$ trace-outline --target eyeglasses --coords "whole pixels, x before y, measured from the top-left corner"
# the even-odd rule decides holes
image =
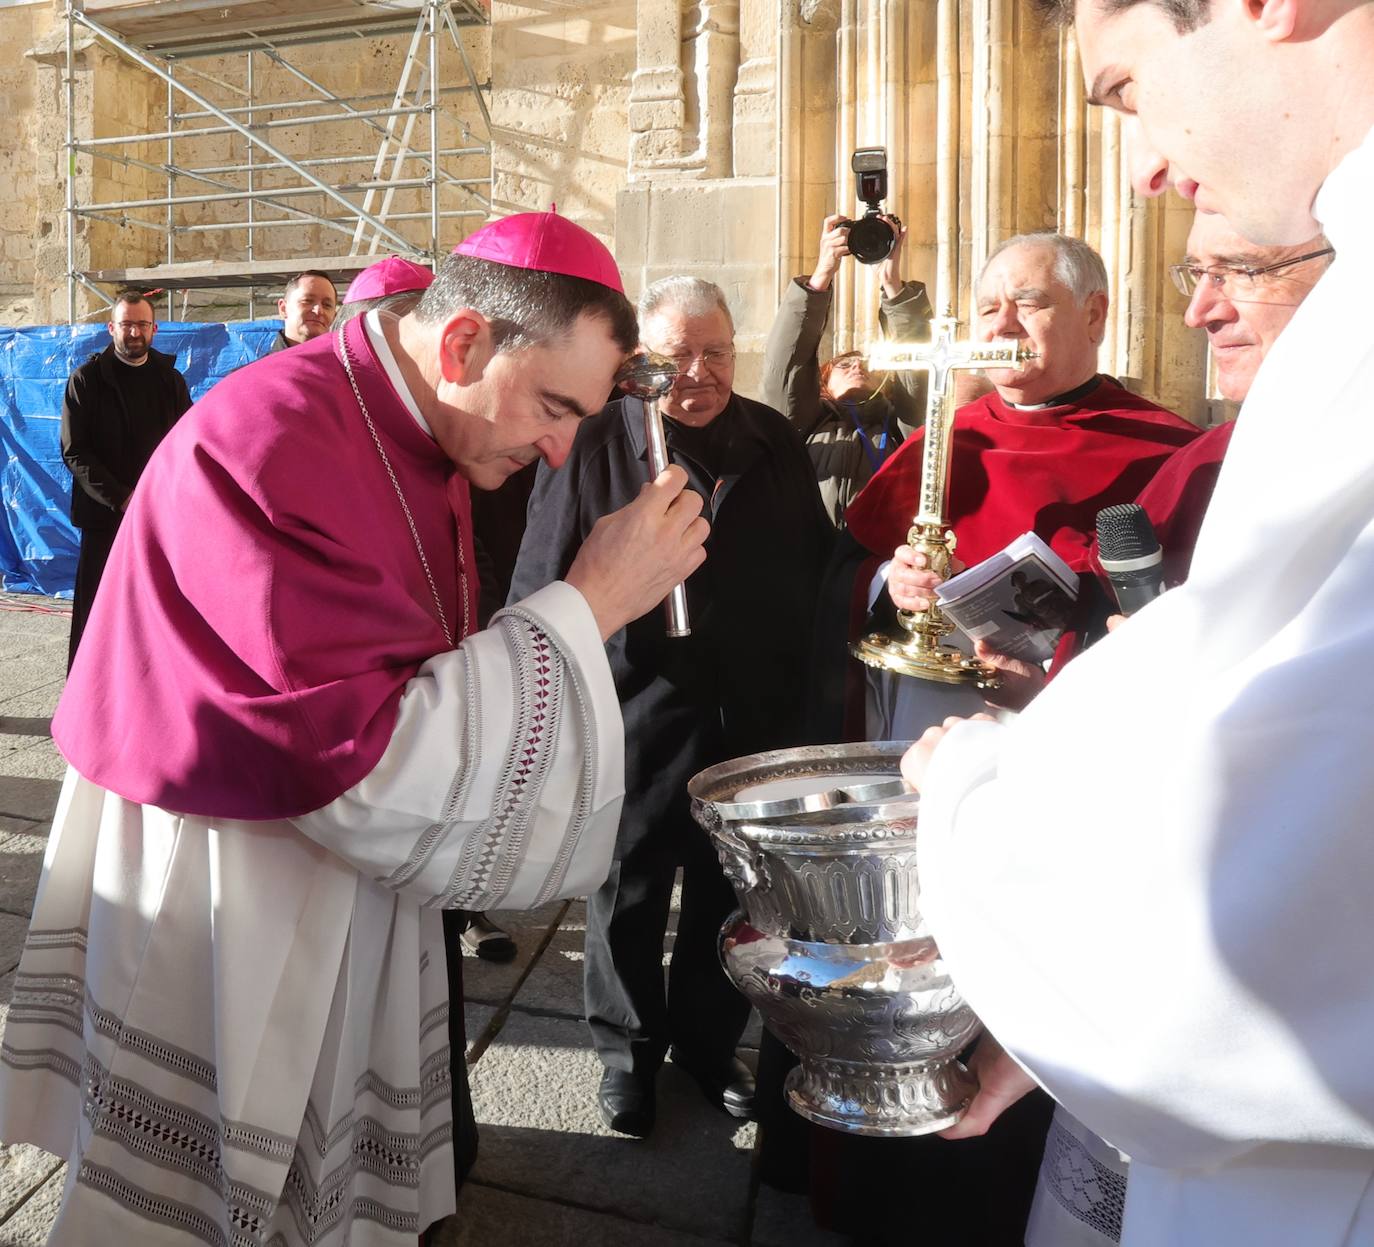
[[[689,372],[699,360],[710,370],[721,370],[729,366],[736,359],[736,353],[733,347],[708,350],[694,354],[684,352],[674,353],[666,353],[666,357],[672,362],[679,372]]]
[[[1333,255],[1335,249],[1328,247],[1262,267],[1224,265],[1204,266],[1177,264],[1169,266],[1169,273],[1177,289],[1189,298],[1205,278],[1225,297],[1241,299],[1258,294],[1265,284],[1262,278],[1316,258]]]
[[[155,322],[146,320],[138,321],[123,321],[115,322],[117,327],[121,330],[127,332],[135,330],[145,333],[152,329]]]
[[[849,356],[835,360],[832,365],[832,370],[851,372],[867,372],[865,359],[861,356]]]

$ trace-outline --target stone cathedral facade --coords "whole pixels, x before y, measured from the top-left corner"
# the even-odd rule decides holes
[[[1045,28],[1021,0],[492,0],[490,26],[476,33],[472,54],[489,81],[492,205],[497,214],[556,205],[560,211],[606,237],[620,261],[633,296],[650,279],[680,271],[721,283],[735,309],[741,355],[739,389],[749,394],[781,288],[814,262],[821,221],[828,212],[861,213],[848,160],[856,146],[887,147],[891,190],[887,206],[910,226],[904,275],[926,281],[936,305],[969,317],[973,276],[991,247],[1014,233],[1053,228],[1084,237],[1101,251],[1111,277],[1112,315],[1100,365],[1130,386],[1203,425],[1232,414],[1211,397],[1204,335],[1182,326],[1183,299],[1168,282],[1166,264],[1181,259],[1193,209],[1175,196],[1141,202],[1131,192],[1120,125],[1113,115],[1087,107],[1072,35]],[[53,320],[60,264],[42,224],[61,200],[51,169],[56,70],[30,50],[51,35],[60,6],[41,0],[0,9],[0,45],[14,49],[20,68],[0,83],[17,123],[0,141],[0,167],[16,171],[18,215],[0,225],[10,319]],[[836,288],[832,349],[859,347],[877,332],[876,270],[846,263]],[[99,267],[100,251],[129,246],[113,224],[84,241],[90,267]],[[91,72],[135,79],[139,71],[104,55]]]

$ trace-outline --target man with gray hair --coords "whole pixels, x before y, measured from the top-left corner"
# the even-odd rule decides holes
[[[1010,237],[990,254],[975,285],[974,337],[1023,342],[1035,356],[1015,369],[988,370],[994,390],[956,412],[947,514],[958,539],[957,557],[968,566],[988,558],[1020,534],[1033,528],[1083,578],[1087,592],[1093,592],[1089,555],[1097,510],[1114,503],[1132,501],[1172,451],[1197,435],[1196,427],[1098,372],[1098,353],[1105,334],[1109,303],[1106,269],[1097,253],[1081,240],[1052,232]],[[876,556],[894,559],[887,573],[887,596],[900,609],[923,610],[938,580],[904,541],[917,501],[923,437],[917,436],[900,450],[851,505],[846,516],[852,535]],[[974,712],[982,703],[976,689],[888,681],[889,696],[870,699],[870,734],[889,739],[907,738],[949,714]],[[920,707],[902,706],[911,696],[919,696]]]
[[[708,841],[691,820],[685,782],[699,769],[734,756],[799,743],[811,616],[831,533],[803,440],[778,411],[734,393],[734,327],[721,289],[694,277],[674,276],[649,285],[639,302],[641,344],[675,361],[681,375],[661,404],[670,459],[686,471],[711,523],[706,562],[686,583],[693,634],[670,639],[658,612],[614,633],[606,644],[626,726],[625,800],[609,877],[588,900],[585,973],[586,1013],[603,1070],[597,1103],[605,1123],[618,1132],[643,1138],[655,1123],[655,1076],[670,1046],[674,1065],[693,1077],[714,1104],[739,1117],[752,1113],[753,1079],[734,1055],[749,1009],[721,972],[715,945],[720,926],[736,903]],[[624,396],[584,423],[562,470],[539,468],[510,592],[513,601],[560,577],[584,538],[606,515],[640,494],[648,475],[642,402]],[[663,952],[674,879],[683,870],[681,902],[665,994]]]
[[[957,557],[969,566],[988,558],[1025,531],[1034,530],[1079,574],[1084,604],[1100,592],[1088,562],[1097,509],[1134,499],[1171,454],[1198,434],[1194,426],[1120,386],[1097,370],[1109,307],[1106,270],[1091,246],[1062,234],[1040,233],[1009,238],[990,255],[975,285],[974,338],[1022,341],[1035,357],[1014,369],[988,370],[993,391],[959,408],[954,417],[947,516],[957,539]],[[899,1184],[933,1216],[922,1227],[931,1242],[973,1242],[998,1246],[1022,1243],[1052,1106],[1042,1093],[1019,1103],[988,1137],[953,1148],[931,1137],[871,1146],[813,1130],[811,1172],[826,1172],[836,1192]],[[917,430],[884,465],[846,510],[849,533],[864,549],[845,565],[859,609],[874,604],[878,627],[896,628],[892,608],[923,610],[938,579],[904,542],[918,503],[925,430]],[[850,660],[851,679],[865,679],[866,724],[847,723],[849,738],[911,739],[947,716],[985,709],[976,689],[871,672]],[[865,1242],[898,1241],[911,1203],[899,1202],[894,1213],[879,1202],[839,1198],[844,1206],[818,1209],[822,1217]],[[837,662],[842,651],[836,637],[831,647]]]

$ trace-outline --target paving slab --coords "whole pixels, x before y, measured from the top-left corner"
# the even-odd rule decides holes
[[[20,716],[0,715],[0,736],[36,737],[51,737],[51,716]]]
[[[5,705],[4,713],[11,716],[36,717],[45,713],[41,703],[33,710],[10,709],[10,703],[25,695],[30,695],[45,691],[55,682],[60,684],[65,675],[65,642],[61,650],[55,641],[25,641],[22,652],[0,659],[0,702]]]
[[[0,815],[0,833],[8,833],[12,832],[46,836],[48,829],[48,824],[43,821]]]
[[[457,1215],[439,1238],[439,1247],[718,1247],[727,1247],[738,1239],[707,1238],[561,1203],[531,1198],[468,1181],[460,1196]]]
[[[0,974],[8,975],[18,965],[27,933],[29,922],[29,917],[0,913]],[[5,989],[4,997],[7,1002],[9,998],[9,985]]]
[[[465,1002],[464,1009],[464,1021],[466,1044],[466,1052],[470,1054],[478,1040],[484,1038],[488,1029],[499,1012],[493,1007]]]
[[[41,743],[51,743],[51,737],[38,734],[5,733],[0,735],[0,772],[8,773],[7,762],[10,757]],[[42,720],[22,719],[14,719],[10,722],[21,723],[39,722]]]
[[[8,717],[30,718],[49,717],[53,714],[65,683],[65,676],[49,672],[43,682],[23,690],[0,686],[0,713]]]
[[[517,955],[511,962],[494,963],[475,956],[465,955],[463,961],[463,985],[465,1000],[496,1005],[503,1004],[510,999],[522,977],[530,967],[549,932],[557,923],[565,908],[565,902],[557,902],[536,910],[491,912],[490,919],[513,936],[517,947]]]
[[[0,1147],[0,1243],[10,1243],[3,1220],[11,1216],[45,1184],[62,1165],[62,1161],[39,1149],[27,1144]]]
[[[0,774],[23,778],[36,778],[60,781],[66,776],[67,764],[51,738],[39,737],[23,748],[3,756],[0,760]]]
[[[6,1219],[0,1222],[0,1243],[5,1247],[44,1247],[60,1204],[65,1179],[66,1165],[54,1160],[55,1168],[51,1176]]]
[[[543,957],[530,973],[514,1002],[514,1007],[532,1012],[585,1019],[585,1002],[583,989],[585,924],[585,902],[576,902],[569,910]],[[761,1022],[756,1011],[752,1011],[739,1045],[743,1050],[756,1051],[761,1037]],[[675,912],[670,919],[675,923]]]
[[[47,845],[47,836],[26,831],[0,831],[0,910],[12,914],[28,914],[31,910]],[[26,828],[40,828],[43,824],[21,823]]]
[[[756,1198],[750,1247],[846,1247],[853,1242],[852,1236],[835,1233],[818,1228],[813,1222],[808,1196],[787,1194],[760,1184]]]
[[[580,929],[569,930],[564,925],[555,932],[547,948],[522,985],[512,1004],[517,1010],[552,1015],[581,1022],[585,1015],[583,984],[584,953],[584,931]]]
[[[7,775],[0,774],[0,814],[6,817],[46,823],[50,822],[61,788],[61,776],[51,778]]]
[[[534,1198],[555,1201],[575,1198],[578,1207],[709,1239],[735,1240],[742,1234],[747,1214],[754,1125],[736,1121],[705,1102],[689,1079],[669,1066],[661,1072],[658,1085],[658,1123],[650,1139],[639,1141],[612,1133],[601,1121],[594,1101],[601,1071],[581,1022],[519,1014],[517,1010],[471,1072],[481,1143],[473,1180]]]

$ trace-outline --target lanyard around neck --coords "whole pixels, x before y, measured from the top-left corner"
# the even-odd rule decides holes
[[[865,452],[868,458],[873,472],[877,472],[885,458],[892,416],[892,411],[889,409],[881,434],[876,445],[863,428],[858,416],[856,404],[850,400],[845,400],[842,405],[848,413]]]

